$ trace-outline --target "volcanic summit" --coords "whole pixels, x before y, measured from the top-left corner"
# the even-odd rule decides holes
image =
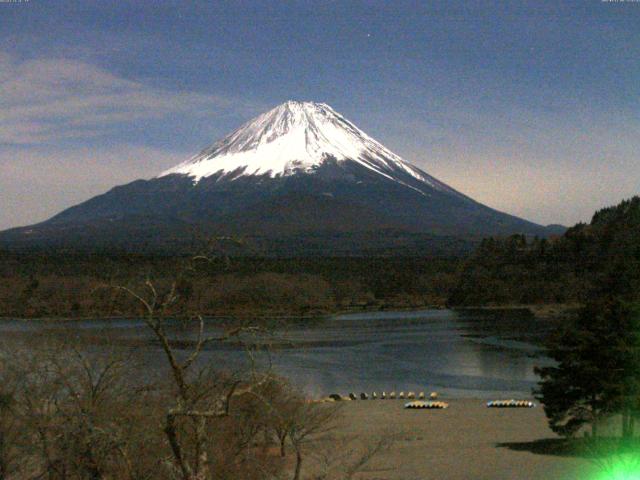
[[[40,245],[135,248],[155,249],[187,244],[195,231],[202,235],[232,235],[252,238],[265,248],[276,245],[279,254],[352,252],[380,249],[388,251],[409,243],[417,248],[421,238],[432,246],[439,239],[475,239],[485,236],[519,233],[544,236],[551,233],[547,228],[487,207],[450,187],[395,154],[324,103],[288,101],[256,117],[190,159],[148,180],[140,180],[118,187],[64,211],[40,224],[0,232],[0,243],[14,245]]]

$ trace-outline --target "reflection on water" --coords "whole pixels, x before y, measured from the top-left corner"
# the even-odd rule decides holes
[[[273,368],[309,394],[319,396],[334,392],[400,390],[429,391],[436,390],[445,395],[461,397],[529,396],[537,380],[533,372],[534,365],[549,364],[535,345],[550,328],[550,323],[535,319],[522,311],[465,311],[433,310],[413,312],[380,312],[333,316],[318,322],[297,324],[278,331],[278,337],[285,340],[268,355]],[[97,321],[65,322],[66,326],[80,332],[114,333],[123,345],[134,341],[153,365],[162,365],[157,344],[148,341],[140,342],[151,337],[139,320],[103,320]],[[203,361],[234,367],[246,361],[246,355],[239,347],[211,347],[204,352]],[[0,333],[18,335],[52,327],[41,323],[8,320],[0,324]],[[183,331],[177,324],[173,330],[175,336],[183,340],[193,339],[193,332]]]
[[[454,396],[481,397],[500,395],[516,396],[529,395],[537,379],[533,372],[533,365],[549,363],[545,358],[539,358],[540,351],[533,343],[548,331],[548,325],[520,312],[482,312],[425,311],[421,312],[386,312],[349,315],[334,317],[313,328],[300,327],[289,332],[300,348],[279,353],[275,360],[276,368],[310,393],[323,394],[330,392],[398,390],[434,390]],[[349,340],[349,345],[330,346],[331,341]],[[323,346],[316,346],[317,341],[323,341]]]

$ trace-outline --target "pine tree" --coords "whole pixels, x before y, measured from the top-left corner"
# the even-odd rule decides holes
[[[618,297],[608,296],[599,296],[587,303],[574,320],[565,325],[548,346],[548,355],[558,363],[554,366],[535,369],[541,378],[540,387],[536,392],[537,398],[542,402],[552,430],[564,436],[572,436],[586,425],[590,425],[594,436],[598,434],[598,424],[602,418],[619,413],[622,419],[622,436],[627,437],[633,436],[635,419],[638,414],[640,394],[640,314],[638,308]]]

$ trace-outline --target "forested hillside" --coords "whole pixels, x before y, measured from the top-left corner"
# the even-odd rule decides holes
[[[28,317],[138,316],[137,305],[114,291],[113,286],[141,286],[147,278],[166,289],[179,276],[184,312],[199,312],[206,315],[312,315],[345,310],[392,308],[420,308],[436,306],[462,306],[544,304],[581,304],[595,287],[606,287],[633,297],[640,289],[640,196],[598,211],[589,224],[577,224],[561,236],[549,239],[527,238],[522,235],[485,239],[470,256],[445,258],[425,255],[376,257],[323,257],[275,258],[215,255],[183,274],[190,257],[140,254],[35,252],[30,253],[0,252],[0,316]]]
[[[144,282],[148,277],[160,290],[167,290],[177,278],[183,313],[196,312],[206,315],[312,315],[345,310],[391,308],[416,308],[444,305],[455,282],[458,259],[435,259],[427,257],[311,258],[213,257],[192,262],[189,256],[174,257],[124,254],[20,254],[0,252],[0,316],[19,317],[62,317],[135,316],[140,314],[139,305],[112,287],[144,288]]]
[[[582,303],[593,288],[602,288],[605,283],[617,291],[640,292],[640,197],[634,197],[615,206],[602,209],[595,213],[590,224],[577,224],[560,237],[549,239],[537,239],[529,240],[519,235],[501,239],[485,239],[474,253],[462,266],[457,286],[452,291],[449,301],[450,305],[465,305],[551,303]]]

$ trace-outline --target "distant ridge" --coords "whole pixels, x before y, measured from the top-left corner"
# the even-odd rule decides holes
[[[267,251],[273,248],[284,254],[310,251],[316,254],[357,253],[380,251],[393,254],[410,249],[417,251],[456,245],[491,235],[523,234],[545,236],[562,232],[562,227],[552,226],[547,228],[484,206],[409,163],[360,130],[351,122],[324,103],[288,101],[255,118],[193,157],[149,180],[139,180],[118,187],[62,212],[41,224],[0,232],[0,245],[12,247],[52,246],[70,248],[172,249],[186,247],[195,235],[233,235],[252,238]]]

